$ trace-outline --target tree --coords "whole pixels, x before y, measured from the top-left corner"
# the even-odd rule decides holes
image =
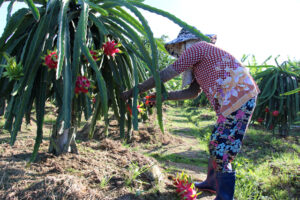
[[[33,107],[36,111],[36,119],[37,127],[36,140],[31,161],[35,160],[43,135],[43,129],[46,101],[51,99],[57,108],[58,114],[51,138],[50,152],[57,154],[68,152],[76,152],[75,137],[82,113],[88,118],[92,117],[91,134],[97,119],[103,117],[106,125],[106,132],[108,125],[108,111],[110,107],[119,121],[120,126],[121,138],[125,137],[125,123],[131,130],[131,123],[134,129],[138,129],[137,109],[138,83],[148,77],[144,71],[149,70],[155,79],[157,96],[157,112],[159,125],[163,131],[161,100],[162,85],[159,78],[158,55],[157,47],[164,47],[154,38],[150,27],[138,8],[150,11],[168,18],[178,25],[187,29],[205,40],[209,39],[195,29],[169,13],[163,11],[144,4],[138,0],[121,0],[117,1],[111,0],[25,0],[29,7],[19,10],[9,18],[0,40],[0,61],[3,67],[0,68],[0,98],[8,102],[5,112],[6,123],[4,128],[11,133],[11,146],[15,143],[17,135],[24,117],[29,120]],[[135,87],[133,101],[129,102],[133,108],[132,120],[128,112],[126,118],[126,105],[119,97],[121,92],[131,87]],[[141,37],[147,38],[151,51],[147,51],[143,44]],[[96,99],[94,107],[92,105],[92,96]],[[39,3],[41,7],[36,8]]]

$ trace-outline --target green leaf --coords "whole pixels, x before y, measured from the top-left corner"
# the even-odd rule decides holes
[[[86,42],[87,27],[88,19],[88,5],[84,2],[83,2],[81,11],[78,24],[76,30],[74,44],[73,50],[72,71],[72,98],[74,97],[75,85],[79,69],[80,64],[81,46],[80,44],[81,42],[85,44]]]
[[[23,33],[25,34],[19,35],[14,34],[13,37],[8,40],[3,48],[3,50],[7,52],[8,53],[13,53],[11,52],[15,49],[19,49],[18,50],[22,49],[23,46],[26,41],[27,37],[28,37],[28,33]]]
[[[158,53],[156,43],[151,30],[146,20],[136,8],[130,5],[125,4],[126,7],[136,15],[141,22],[144,27],[148,37],[150,43],[152,55],[152,66],[150,67],[152,70],[153,76],[155,81],[156,89],[156,105],[157,109],[158,123],[162,132],[164,132],[162,114],[162,104],[161,91],[162,93],[161,86],[161,82],[159,73],[158,60]]]
[[[263,65],[267,65],[265,64],[273,57],[271,56],[270,56],[262,62]]]
[[[159,39],[155,39],[157,46],[159,49],[161,51],[166,54],[169,54],[167,50],[165,48],[163,42],[159,41]]]
[[[34,17],[36,20],[37,21],[39,21],[40,17],[40,14],[38,10],[34,4],[35,3],[31,0],[25,0],[26,3],[29,7],[32,12]]]
[[[131,67],[130,62],[129,63],[127,59],[126,61],[127,55],[124,59],[124,56],[118,56],[116,58],[118,65],[120,76],[121,74],[122,82],[123,82],[125,87],[128,88],[134,87],[133,86],[131,79],[132,81],[132,75],[131,77],[132,71]],[[124,89],[123,87],[122,89]]]
[[[147,51],[142,41],[136,31],[135,31],[128,25],[125,22],[118,18],[113,16],[108,17],[110,18],[103,18],[104,21],[108,23],[112,23],[112,21],[116,22],[118,24],[124,29],[128,32],[127,33],[123,32],[123,33],[133,41],[135,42],[142,54],[146,63],[150,67],[152,66],[152,62],[148,52]]]
[[[286,101],[287,109],[288,121],[291,126],[293,118],[292,117],[292,113],[294,112],[293,105],[295,102],[292,100],[294,95],[287,95],[287,103]],[[292,83],[291,77],[287,76],[286,78],[287,90],[289,91],[293,88]]]
[[[36,75],[41,63],[40,57],[43,50],[43,48],[47,48],[47,45],[45,46],[46,41],[45,40],[46,35],[51,29],[50,25],[52,17],[55,16],[54,8],[54,4],[46,8],[51,10],[51,12],[46,12],[47,14],[42,17],[34,34],[33,40],[30,42],[30,46],[28,54],[24,64],[25,74],[23,78],[21,79],[20,84],[17,89],[19,95],[16,102],[14,110],[18,110],[16,112],[17,114],[14,122],[13,129],[11,133],[11,145],[13,145],[16,140],[17,133],[20,129],[26,106],[28,106],[28,102],[31,94]]]
[[[9,21],[11,17],[11,12],[13,8],[13,6],[16,0],[11,0],[7,8],[7,13],[6,22],[10,22]]]
[[[38,79],[36,97],[36,116],[37,130],[36,137],[35,141],[34,148],[30,161],[31,162],[35,161],[39,148],[43,138],[43,129],[45,110],[46,94],[47,88],[46,90],[47,84],[46,80],[48,73],[47,68],[46,70],[45,68],[41,70],[41,75]]]
[[[84,111],[85,119],[86,121],[89,120],[89,119],[92,115],[92,109],[91,105],[92,107],[91,101],[91,97],[90,99],[89,95],[84,95]]]
[[[22,119],[24,115],[26,107],[30,98],[31,93],[34,81],[34,78],[30,78],[32,79],[29,79],[28,84],[24,93],[20,98],[19,104],[16,106],[19,106],[19,111],[14,122],[13,129],[11,135],[11,145],[13,145],[16,140],[17,133],[20,129],[22,123]],[[33,76],[35,76],[37,69],[36,67],[32,72]]]
[[[277,84],[274,83],[277,83],[277,80],[279,76],[279,72],[274,71],[272,74],[272,76],[269,76],[268,79],[267,83],[264,86],[264,88],[261,93],[259,97],[262,98],[270,97],[275,91],[273,90],[276,90]]]
[[[290,95],[295,94],[300,92],[300,88],[298,88],[293,90],[280,94],[280,96],[286,95]]]
[[[137,64],[134,56],[131,56],[132,63],[133,67],[134,85],[133,96],[133,107],[132,111],[133,117],[133,126],[134,130],[138,130],[138,114],[137,103],[139,91],[138,92],[138,87],[137,87],[139,82],[138,81],[138,77]]]
[[[105,35],[109,33],[107,29],[105,27],[102,21],[94,15],[95,14],[90,13],[89,18],[96,26],[98,28],[99,32]]]
[[[125,116],[126,112],[125,110],[126,108],[125,101],[120,100],[119,103],[120,101],[120,138],[124,139],[125,135],[125,123],[126,121]]]
[[[58,13],[56,12],[57,10],[57,5],[56,0],[53,0],[49,2],[47,9],[44,16],[42,17],[43,21],[42,20],[38,23],[36,28],[32,33],[32,38],[28,38],[27,42],[28,40],[28,44],[29,45],[25,44],[24,48],[29,48],[27,49],[23,49],[22,58],[22,63],[24,63],[24,76],[21,80],[18,88],[18,92],[22,91],[26,85],[26,80],[27,82],[30,77],[33,77],[36,75],[32,73],[33,70],[34,72],[33,67],[35,67],[34,63],[37,63],[38,66],[41,62],[41,56],[43,49],[45,41],[45,37],[47,33],[53,33],[54,30],[55,32],[56,25],[56,21]],[[53,37],[53,34],[50,34],[50,38]]]
[[[298,89],[298,91],[299,89],[298,94],[294,94],[295,100],[294,99],[295,105],[294,103],[295,107],[294,112],[296,113],[295,115],[297,115],[297,113],[298,113],[300,108],[299,109],[300,105],[300,96],[299,94],[300,88],[296,78],[292,78],[293,84],[293,89],[296,90]]]
[[[280,93],[283,93],[285,91],[284,84],[284,80],[283,76],[280,76],[279,79],[280,83],[279,83],[280,85],[279,89]],[[284,101],[285,100],[281,99],[279,101],[279,112],[281,113],[283,110]]]
[[[145,35],[146,35],[145,30],[144,32],[144,27],[142,25],[138,20],[121,8],[119,7],[115,8],[118,10],[113,9],[109,9],[109,12],[117,16],[124,21],[125,21],[129,24],[131,25],[142,34]]]
[[[58,51],[57,53],[58,59],[58,63],[56,71],[56,79],[60,79],[59,78],[61,75],[63,65],[64,61],[65,53],[65,42],[64,40],[65,36],[65,32],[68,21],[67,20],[67,11],[70,0],[62,0],[61,3],[61,7],[58,19],[59,29],[58,35],[57,46]]]
[[[109,65],[113,74],[112,78],[117,84],[118,82],[118,85],[122,91],[124,90],[124,86],[125,86],[123,83],[121,76],[118,70],[117,63],[115,63],[111,58],[108,62]]]
[[[93,9],[102,15],[107,16],[108,14],[108,12],[100,6],[88,0],[84,0],[85,4],[86,3]]]
[[[87,4],[84,3],[82,8],[81,11],[77,28],[76,29],[74,44],[73,50],[72,71],[72,80],[73,84],[72,91],[72,97],[74,97],[74,95],[75,85],[79,69],[80,63],[81,48],[80,47],[80,41],[83,41],[85,44],[86,38],[85,40],[87,30],[88,12],[88,8]]]
[[[90,125],[89,134],[89,139],[92,139],[94,135],[94,130],[96,123],[97,119],[101,116],[101,106],[100,97],[98,96],[96,96],[96,100],[94,112],[92,118]]]
[[[28,12],[28,9],[24,8],[19,10],[15,13],[13,15],[7,23],[5,27],[1,37],[0,40],[0,51],[3,51],[3,47],[5,46],[5,43],[12,35],[17,29],[23,21],[25,17]]]
[[[128,32],[127,32],[122,28],[110,20],[104,19],[102,20],[108,23],[105,24],[111,23],[109,24],[111,25],[105,25],[109,27],[106,29],[111,31],[110,32],[109,34],[118,38],[121,40],[122,44],[126,49],[129,52],[133,52],[138,57],[146,63],[151,63],[151,60],[146,49],[145,48],[140,38],[136,38],[132,36],[133,35]],[[135,41],[136,44],[140,48],[136,48],[136,47],[132,42],[127,40],[125,37],[125,36],[131,39],[132,41]],[[142,54],[137,50],[139,49],[143,52],[145,51],[146,54]],[[135,40],[139,40],[139,42],[136,42]]]
[[[108,122],[108,106],[107,91],[106,84],[101,72],[100,71],[97,66],[97,65],[89,51],[88,47],[82,42],[79,44],[81,45],[81,49],[84,55],[85,55],[89,62],[91,67],[96,74],[96,78],[100,96],[101,98],[102,111],[103,111],[104,118],[106,125],[106,130],[107,132]]]
[[[87,4],[83,2],[82,5],[81,13],[80,15],[80,19],[78,25],[80,33],[80,39],[79,39],[81,43],[85,44],[86,43],[87,29],[88,22],[89,10],[88,10],[89,8]]]
[[[122,6],[124,6],[129,9],[129,10],[135,14],[142,24],[144,28],[150,43],[152,55],[152,62],[146,64],[150,64],[150,68],[153,74],[154,80],[155,80],[156,90],[156,102],[157,110],[158,122],[161,130],[164,132],[163,126],[162,113],[162,109],[161,88],[161,84],[160,77],[158,71],[159,67],[158,66],[158,53],[156,43],[151,30],[147,22],[143,16],[141,14],[135,7],[130,4],[132,4],[138,7],[147,8],[153,8],[134,1],[128,3],[124,1],[120,1],[116,3],[118,3]],[[185,24],[187,29],[194,33],[196,32],[196,35],[204,36],[203,38],[206,39],[208,38],[200,33],[192,27]],[[169,13],[164,12],[166,16],[170,17]],[[162,14],[162,11],[155,9],[155,11],[159,13],[160,11]],[[112,1],[104,0],[104,2],[110,2]],[[180,23],[181,21],[177,20],[174,21]],[[174,16],[173,16],[173,20],[176,17]],[[181,25],[183,24],[182,22]]]
[[[13,108],[16,101],[16,97],[14,96],[12,96],[7,106],[5,114],[5,117],[6,121],[5,119],[4,129],[10,132],[11,132],[12,128],[13,120],[14,116],[13,112]]]
[[[23,64],[24,62],[25,59],[26,61],[26,57],[29,51],[29,47],[33,38],[35,32],[37,27],[37,25],[33,25],[27,36],[25,43],[23,46],[22,51],[20,56],[20,60]]]
[[[64,123],[64,128],[67,129],[71,127],[71,119],[72,91],[72,76],[71,65],[70,38],[69,28],[68,24],[66,24],[64,33],[65,49],[65,65],[63,71],[63,85],[64,89],[63,96],[63,108],[62,108],[64,115],[63,113]]]
[[[102,8],[105,9],[113,8],[119,5],[120,4],[112,1],[107,1],[109,2],[104,2],[106,3],[102,4]]]

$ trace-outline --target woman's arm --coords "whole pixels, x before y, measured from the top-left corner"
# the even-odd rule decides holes
[[[172,64],[160,72],[161,82],[165,82],[169,80],[178,75],[184,71],[195,65],[196,63],[200,62],[203,57],[203,49],[206,44],[207,43],[199,42],[194,45],[183,52],[183,54]],[[154,88],[155,84],[154,78],[152,76],[151,78],[147,80],[141,84],[138,85],[139,93],[141,93],[145,92],[150,89]],[[125,100],[133,96],[133,89],[129,89],[131,90],[122,93],[121,97]]]
[[[174,70],[172,64],[170,65],[161,71],[160,72],[160,78],[162,82],[165,82],[173,78],[178,75],[180,74]],[[150,77],[149,79],[138,85],[139,94],[143,93],[155,87],[155,81],[153,77]],[[125,99],[126,101],[129,97],[130,99],[133,95],[133,88],[125,92],[123,92],[121,98]]]
[[[168,97],[167,100],[178,100],[191,99],[197,97],[201,91],[200,85],[198,84],[196,80],[194,80],[189,87],[189,88],[182,90],[175,91],[171,92],[168,93]]]
[[[168,94],[168,98],[166,99],[164,99],[162,95],[162,101],[169,100],[182,100],[196,98],[202,90],[201,89],[199,84],[198,84],[196,80],[194,80],[187,89],[170,92]],[[146,104],[152,106],[156,104],[156,94],[154,93],[148,96],[151,97],[147,99]]]

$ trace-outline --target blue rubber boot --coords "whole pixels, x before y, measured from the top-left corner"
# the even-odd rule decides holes
[[[229,172],[223,173],[219,172],[217,173],[216,174],[216,183],[217,195],[215,199],[216,200],[233,200],[235,187],[235,172]]]
[[[207,191],[212,193],[216,193],[216,175],[215,171],[213,167],[213,159],[209,159],[208,166],[207,177],[205,181],[203,182],[195,182],[194,184],[197,189],[201,191]]]

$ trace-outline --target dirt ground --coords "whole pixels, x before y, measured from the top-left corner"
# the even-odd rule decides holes
[[[163,134],[154,123],[155,119],[151,119],[146,124],[140,126],[139,131],[135,131],[130,142],[126,145],[121,144],[118,139],[119,131],[116,120],[110,120],[109,137],[104,137],[101,130],[101,125],[96,129],[96,133],[93,140],[87,140],[87,132],[85,127],[79,132],[77,137],[79,154],[65,154],[61,156],[57,156],[47,153],[49,142],[49,135],[51,126],[47,126],[44,130],[44,139],[39,152],[37,162],[28,164],[34,144],[36,126],[33,121],[29,127],[24,125],[14,146],[9,146],[9,134],[0,133],[0,199],[76,199],[127,200],[141,200],[145,199],[166,200],[177,199],[172,181],[178,172],[183,169],[195,179],[200,181],[205,179],[205,168],[193,165],[171,162],[159,162],[153,158],[145,155],[152,153],[171,152],[191,158],[198,156],[192,152],[188,153],[191,146],[195,145],[197,141],[193,137],[179,134],[175,135],[167,132]],[[207,193],[202,193],[199,199],[214,199],[214,195]],[[168,170],[174,166],[174,170]]]

